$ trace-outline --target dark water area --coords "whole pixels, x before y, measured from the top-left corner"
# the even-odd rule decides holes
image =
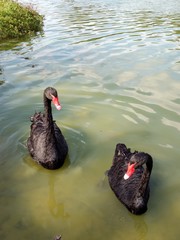
[[[0,133],[0,239],[6,240],[15,239],[52,239],[56,235],[62,234],[63,240],[78,240],[82,239],[91,240],[107,239],[114,240],[120,239],[137,240],[177,240],[180,233],[179,227],[180,215],[180,176],[179,172],[180,166],[180,74],[179,42],[180,26],[180,2],[176,0],[164,1],[157,0],[141,1],[99,0],[56,0],[52,1],[32,0],[24,0],[20,2],[33,4],[38,11],[45,16],[43,33],[31,38],[20,41],[8,41],[1,43],[0,50],[0,120],[1,124]],[[150,184],[151,191],[147,212],[141,216],[135,216],[128,212],[125,208],[116,198],[110,188],[104,172],[111,167],[115,146],[119,142],[123,142],[133,150],[145,151],[152,155],[154,163]],[[53,108],[53,116],[64,135],[69,145],[69,154],[65,164],[61,169],[54,171],[44,169],[33,162],[27,151],[26,144],[30,128],[30,117],[34,112],[43,110],[43,102],[42,98],[43,90],[48,86],[54,86],[58,91],[60,100],[63,108],[60,112]]]

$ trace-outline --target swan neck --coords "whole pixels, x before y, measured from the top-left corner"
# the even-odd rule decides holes
[[[139,196],[143,196],[144,193],[145,195],[146,191],[147,187],[148,187],[150,175],[151,173],[148,168],[147,165],[142,175],[141,182],[140,186],[139,187],[138,191],[137,191]]]
[[[45,94],[44,95],[44,105],[45,119],[47,125],[49,126],[53,126],[53,122],[52,111],[51,104],[51,100],[47,98]]]

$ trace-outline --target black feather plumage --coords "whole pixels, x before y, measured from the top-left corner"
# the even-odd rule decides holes
[[[147,209],[147,204],[148,202],[150,189],[149,188],[149,181],[153,164],[152,158],[149,154],[142,152],[138,152],[136,151],[132,153],[124,144],[117,144],[116,147],[112,165],[108,173],[108,178],[110,186],[113,191],[119,200],[125,205],[128,210],[134,214],[143,214]],[[128,167],[128,163],[133,164],[131,163],[136,163],[135,167],[135,171],[132,176],[125,180],[124,177]]]
[[[39,112],[34,114],[31,118],[31,123],[32,121],[31,128],[30,137],[28,138],[27,145],[30,154],[33,158],[36,161],[44,167],[48,169],[55,169],[60,168],[63,164],[68,152],[68,146],[64,137],[61,131],[54,121],[53,121],[51,105],[52,96],[58,98],[57,92],[54,88],[48,87],[44,92],[44,108],[45,112],[43,113]]]

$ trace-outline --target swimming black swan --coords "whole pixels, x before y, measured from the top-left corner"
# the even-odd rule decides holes
[[[57,90],[51,87],[49,87],[44,90],[44,114],[40,112],[35,114],[31,118],[32,123],[31,128],[30,137],[28,138],[27,145],[29,151],[34,160],[41,164],[44,168],[51,169],[56,169],[60,168],[63,164],[65,160],[66,156],[68,152],[68,146],[61,131],[53,120],[52,113],[51,104],[51,100],[59,111],[61,108],[58,98]]]
[[[113,191],[117,197],[126,207],[131,213],[139,215],[145,213],[147,209],[147,204],[149,197],[149,181],[153,163],[152,157],[147,153],[135,151],[134,153],[131,153],[130,149],[127,149],[126,145],[118,143],[116,146],[113,163],[110,169],[107,173],[110,186]]]

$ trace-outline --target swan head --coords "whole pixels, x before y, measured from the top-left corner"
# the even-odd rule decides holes
[[[128,164],[127,170],[124,176],[124,179],[127,180],[128,178],[132,176],[135,171],[135,169],[141,166],[144,166],[145,164],[146,170],[147,168],[149,172],[151,172],[152,166],[153,165],[152,158],[149,154],[142,152],[135,152],[130,159],[129,163]]]
[[[47,98],[52,101],[55,106],[57,110],[61,110],[62,107],[60,103],[58,98],[58,94],[55,88],[49,87],[45,89],[44,93]]]
[[[128,162],[128,167],[126,172],[124,176],[124,180],[126,180],[130,177],[132,176],[132,175],[135,171],[135,167],[136,163],[131,163],[133,164],[129,163]]]

